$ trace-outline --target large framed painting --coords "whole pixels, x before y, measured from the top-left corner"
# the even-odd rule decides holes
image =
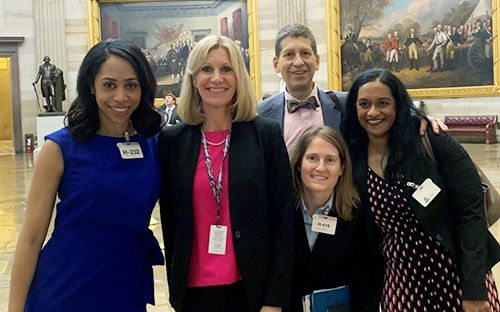
[[[347,91],[358,74],[367,69],[376,67],[389,69],[404,82],[413,97],[419,98],[440,97],[439,98],[496,95],[500,95],[499,80],[500,75],[498,30],[499,16],[498,8],[500,0],[443,0],[439,1],[425,0],[326,0],[326,8],[329,79],[329,88]]]
[[[118,38],[130,41],[142,49],[152,68],[158,83],[157,98],[163,98],[163,91],[169,91],[179,96],[187,59],[192,48],[199,40],[209,35],[223,35],[231,38],[238,44],[250,74],[256,92],[256,96],[260,96],[260,67],[257,10],[256,0],[214,0],[182,1],[172,0],[168,1],[152,0],[87,0],[88,40],[89,48],[98,42],[110,38]]]

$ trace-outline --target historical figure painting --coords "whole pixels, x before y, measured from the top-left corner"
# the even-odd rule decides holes
[[[179,97],[182,80],[186,67],[186,62],[192,48],[200,40],[206,36],[214,34],[227,36],[237,42],[249,69],[249,47],[247,9],[247,0],[228,0],[226,1],[198,1],[104,2],[100,4],[101,30],[102,41],[109,38],[119,38],[131,41],[142,49],[152,68],[157,79],[158,87],[157,97],[161,98],[164,91],[169,91]]]
[[[388,69],[401,79],[409,89],[485,86],[494,84],[493,63],[493,42],[494,34],[492,12],[492,0],[380,0],[376,1],[362,0],[340,0],[340,42],[342,77],[342,89],[347,91],[356,75],[369,68],[379,67]]]

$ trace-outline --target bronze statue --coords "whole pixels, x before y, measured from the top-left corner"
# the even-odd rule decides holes
[[[43,64],[39,66],[39,70],[35,79],[33,86],[35,87],[36,83],[41,79],[41,85],[42,95],[46,101],[46,105],[43,105],[47,112],[62,112],[62,101],[65,100],[65,90],[66,86],[64,83],[63,72],[54,65],[50,63],[50,58],[45,55]],[[38,93],[37,95],[37,102],[38,100]],[[36,93],[36,87],[35,90]]]

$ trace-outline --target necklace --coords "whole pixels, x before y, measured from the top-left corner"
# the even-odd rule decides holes
[[[227,139],[222,140],[221,142],[215,143],[209,141],[205,138],[203,138],[203,141],[212,146],[219,146],[223,144],[226,140]]]

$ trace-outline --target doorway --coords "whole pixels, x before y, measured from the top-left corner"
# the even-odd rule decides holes
[[[11,64],[11,57],[0,57],[0,85],[3,86],[0,90],[0,155],[12,154],[14,153],[13,130],[12,98]]]

